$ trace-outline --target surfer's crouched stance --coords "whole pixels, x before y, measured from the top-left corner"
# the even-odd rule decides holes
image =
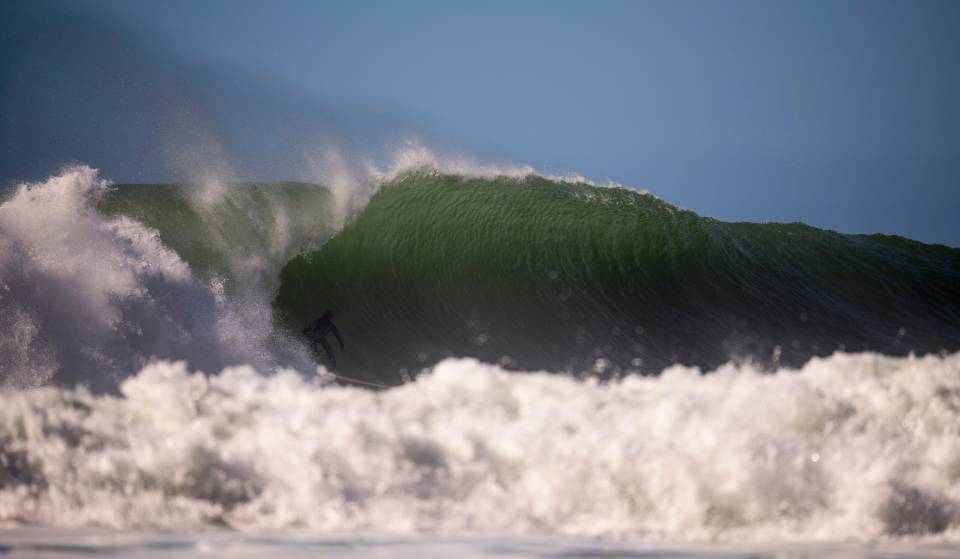
[[[319,353],[317,346],[319,344],[323,349],[329,360],[331,371],[336,370],[336,360],[332,349],[326,339],[327,334],[332,332],[338,341],[342,352],[345,351],[344,344],[340,334],[336,326],[332,323],[333,313],[331,310],[325,310],[319,318],[302,330],[302,332],[311,343],[311,347],[315,353]]]

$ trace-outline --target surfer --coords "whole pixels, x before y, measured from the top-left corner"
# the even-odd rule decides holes
[[[344,344],[340,334],[336,326],[332,323],[333,313],[330,309],[324,311],[320,318],[317,319],[301,331],[310,340],[313,351],[318,354],[317,344],[321,346],[329,359],[330,367],[331,371],[336,370],[336,360],[332,349],[326,339],[327,333],[332,333],[336,338],[340,345],[341,351],[345,351]]]

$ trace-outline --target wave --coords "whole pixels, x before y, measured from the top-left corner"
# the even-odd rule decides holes
[[[0,339],[0,377],[7,386],[85,383],[96,391],[115,389],[119,380],[154,359],[186,359],[192,367],[208,370],[246,363],[266,373],[280,366],[311,372],[317,365],[295,333],[327,308],[333,309],[350,350],[340,358],[344,376],[384,385],[396,385],[448,357],[473,357],[513,369],[547,370],[608,378],[635,372],[656,373],[676,363],[711,369],[727,362],[749,360],[764,367],[795,366],[837,350],[874,351],[892,355],[960,350],[960,250],[893,237],[846,235],[797,224],[724,223],[677,208],[649,194],[536,175],[527,167],[485,167],[456,161],[439,163],[428,151],[405,151],[391,170],[379,171],[334,156],[324,176],[330,187],[300,183],[226,183],[213,180],[195,185],[110,185],[87,167],[72,168],[44,183],[23,185],[0,205],[0,324],[9,334]]]
[[[298,255],[282,268],[275,304],[281,323],[296,331],[327,308],[333,309],[350,348],[341,361],[345,373],[370,381],[394,385],[449,356],[469,356],[515,368],[602,374],[605,378],[631,372],[655,373],[677,362],[710,370],[730,360],[751,360],[773,369],[780,365],[800,366],[810,358],[842,350],[902,355],[960,349],[960,250],[883,235],[847,235],[799,224],[726,223],[681,210],[649,194],[516,173],[512,176],[446,175],[432,168],[407,167],[389,177],[360,213],[319,249]]]
[[[95,396],[82,389],[45,388],[0,394],[0,519],[5,525],[93,526],[195,529],[222,525],[245,530],[302,529],[320,531],[543,533],[663,541],[873,540],[882,537],[934,535],[956,541],[960,517],[960,355],[899,358],[867,353],[814,359],[800,370],[764,374],[756,367],[728,365],[704,376],[698,370],[675,365],[658,377],[633,376],[604,384],[539,372],[519,375],[469,359],[445,360],[410,384],[380,392],[308,382],[291,370],[264,377],[245,365],[210,376],[189,372],[184,362],[155,362],[121,384],[121,397]]]

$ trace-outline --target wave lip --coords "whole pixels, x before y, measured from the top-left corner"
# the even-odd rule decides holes
[[[122,384],[123,398],[52,388],[0,394],[0,523],[197,529],[223,524],[243,530],[302,529],[318,531],[543,533],[657,541],[727,541],[870,540],[880,537],[932,537],[954,541],[960,537],[960,355],[895,358],[872,354],[838,354],[809,362],[802,370],[763,374],[752,367],[728,365],[708,375],[676,365],[657,377],[630,377],[604,384],[545,373],[518,375],[471,360],[446,360],[410,384],[381,392],[310,384],[291,371],[263,377],[248,367],[231,368],[211,377],[189,373],[183,363],[156,362]]]

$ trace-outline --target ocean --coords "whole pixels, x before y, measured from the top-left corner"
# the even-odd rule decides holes
[[[886,235],[851,235],[795,223],[731,223],[697,215],[643,191],[518,169],[477,168],[414,157],[391,171],[332,175],[322,184],[204,180],[181,184],[113,184],[89,167],[75,166],[0,197],[0,555],[40,557],[113,556],[561,557],[953,557],[960,546],[960,250]],[[346,343],[333,372],[298,332],[328,308]]]

